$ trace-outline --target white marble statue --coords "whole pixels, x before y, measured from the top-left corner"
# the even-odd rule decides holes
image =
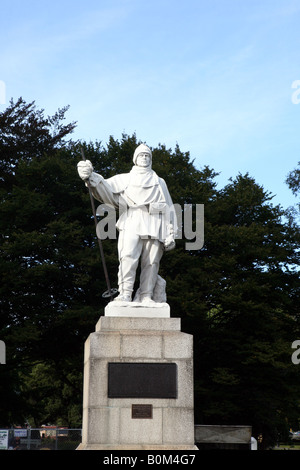
[[[152,152],[148,146],[141,144],[136,149],[133,156],[134,165],[129,173],[122,174],[106,179],[93,171],[92,163],[88,160],[78,162],[78,175],[85,181],[89,180],[93,195],[98,201],[111,205],[120,211],[120,216],[116,226],[119,231],[118,244],[119,265],[118,278],[118,286],[119,294],[115,301],[131,302],[137,268],[140,260],[141,266],[140,282],[137,295],[138,301],[144,304],[152,304],[156,302],[165,302],[164,293],[157,297],[154,293],[160,291],[164,281],[158,274],[160,261],[164,251],[175,248],[174,233],[176,229],[176,217],[171,198],[165,181],[152,170]]]

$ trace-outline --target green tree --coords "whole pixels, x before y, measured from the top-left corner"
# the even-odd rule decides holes
[[[197,410],[198,421],[222,424],[252,424],[254,434],[264,433],[264,444],[274,443],[280,433],[286,432],[289,423],[299,415],[297,395],[299,388],[299,375],[291,361],[291,344],[299,331],[299,250],[299,229],[294,223],[283,222],[285,213],[279,206],[272,206],[272,197],[248,175],[239,175],[218,193],[206,222],[205,247],[199,257],[203,272],[202,278],[204,295],[208,314],[208,327],[204,334],[197,334],[196,339],[199,356],[196,360],[196,400],[201,404]]]
[[[72,258],[73,246],[78,242],[78,222],[72,222],[72,214],[65,211],[64,200],[72,200],[69,192],[62,194],[63,189],[59,181],[60,171],[64,173],[66,188],[70,182],[63,157],[59,158],[57,154],[60,147],[62,153],[66,144],[63,138],[74,129],[73,123],[65,126],[61,123],[66,109],[59,111],[52,117],[44,118],[43,112],[35,109],[34,102],[28,105],[20,98],[15,105],[12,100],[10,105],[0,116],[1,214],[0,220],[1,226],[1,298],[0,337],[6,342],[8,363],[0,372],[3,377],[0,384],[1,410],[1,424],[5,425],[24,420],[27,412],[27,402],[21,392],[22,382],[19,371],[30,370],[36,361],[54,361],[62,355],[62,363],[65,355],[62,351],[64,347],[58,336],[64,337],[59,325],[63,328],[62,313],[64,309],[63,305],[68,295],[75,297],[77,293],[71,293],[67,263],[71,263],[73,259],[63,259],[60,247],[69,245],[69,253]],[[54,347],[61,349],[54,354]],[[57,288],[57,295],[52,294]],[[11,408],[6,405],[12,403]]]
[[[296,196],[300,196],[300,160],[298,163],[298,167],[291,171],[289,173],[286,179],[287,186],[291,189],[292,193]],[[298,197],[297,210],[294,205],[293,207],[288,208],[286,216],[291,220],[296,220],[300,215],[300,204],[299,199]]]
[[[289,173],[286,179],[286,183],[287,183],[289,187],[295,195],[300,192],[300,160],[298,163],[298,167],[296,168],[290,172]]]
[[[46,154],[50,155],[65,144],[64,138],[72,132],[76,125],[75,123],[63,124],[68,107],[61,108],[52,116],[44,117],[44,110],[36,109],[35,102],[27,103],[20,97],[15,104],[12,99],[6,110],[0,114],[0,155],[1,187],[6,192],[10,189],[14,181],[15,172],[20,162],[26,162],[30,161],[32,157],[39,158]]]

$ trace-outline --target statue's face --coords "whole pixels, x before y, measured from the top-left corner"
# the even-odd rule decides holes
[[[139,153],[139,154],[136,161],[136,165],[145,168],[150,166],[151,164],[151,158],[150,154],[146,152],[141,152],[143,153]]]

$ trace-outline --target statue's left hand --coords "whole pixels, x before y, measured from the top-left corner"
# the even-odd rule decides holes
[[[172,224],[171,223],[167,225],[167,230],[168,234],[164,242],[164,247],[165,251],[169,251],[175,248],[174,229]]]
[[[166,243],[166,240],[164,244],[165,251],[170,251],[174,249],[176,244],[175,245],[175,240],[171,240],[173,241],[170,241],[170,243]]]
[[[175,248],[175,241],[173,235],[170,235],[165,239],[164,244],[164,249],[165,251],[169,251]]]

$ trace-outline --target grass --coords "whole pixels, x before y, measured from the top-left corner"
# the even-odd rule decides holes
[[[290,444],[280,444],[279,446],[275,446],[272,450],[300,450],[300,443],[292,443]]]

